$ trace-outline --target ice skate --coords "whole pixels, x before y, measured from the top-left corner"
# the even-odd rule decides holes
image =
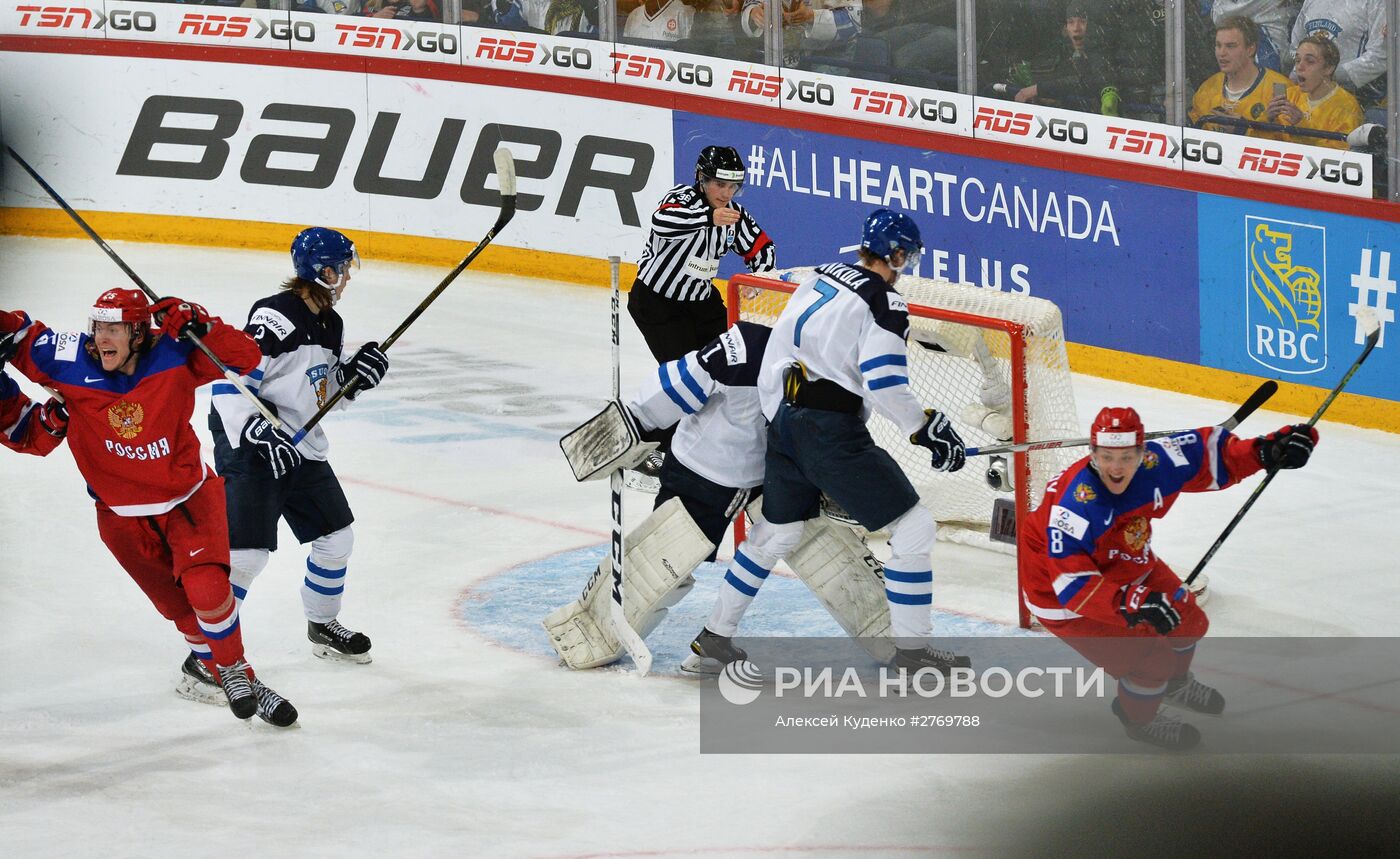
[[[1172,716],[1160,712],[1147,725],[1130,722],[1116,697],[1111,706],[1113,713],[1118,717],[1129,737],[1140,742],[1173,751],[1186,751],[1200,744],[1201,735],[1195,727]]]
[[[688,672],[703,674],[719,674],[729,663],[747,660],[747,653],[734,645],[730,637],[720,635],[704,628],[691,643],[690,648],[692,652],[682,663],[682,669]]]
[[[1183,676],[1169,681],[1163,702],[1171,706],[1211,716],[1220,716],[1225,708],[1225,699],[1219,691],[1196,680],[1192,671]]]
[[[369,651],[371,647],[371,640],[362,633],[349,630],[333,618],[327,623],[308,622],[308,638],[313,644],[313,652],[315,656],[360,664],[366,664],[372,661]]]
[[[244,720],[251,718],[257,707],[251,682],[248,674],[250,667],[246,661],[239,660],[230,666],[217,666],[220,675],[222,688],[226,694],[230,709],[237,718]]]
[[[181,677],[176,689],[177,694],[188,700],[223,707],[228,705],[228,698],[223,689],[207,670],[202,661],[190,652],[181,667]]]
[[[897,670],[904,669],[912,674],[922,669],[932,669],[948,676],[953,668],[971,668],[970,658],[956,654],[951,651],[926,646],[918,648],[897,648],[896,653],[890,663],[890,667]]]
[[[256,698],[256,714],[264,721],[277,727],[289,727],[296,723],[298,716],[298,712],[292,704],[269,687],[258,680],[254,680],[252,685],[254,694]]]

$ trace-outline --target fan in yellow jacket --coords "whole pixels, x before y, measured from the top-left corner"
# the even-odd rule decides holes
[[[1268,107],[1276,92],[1282,97],[1289,85],[1288,79],[1273,70],[1259,67],[1254,60],[1258,39],[1258,28],[1250,18],[1226,18],[1215,30],[1215,55],[1221,71],[1207,79],[1198,89],[1193,98],[1189,117],[1193,126],[1261,136],[1267,133],[1251,130],[1246,132],[1236,125],[1211,123],[1211,116],[1237,117],[1255,122],[1268,122]]]
[[[1269,121],[1301,128],[1337,132],[1345,135],[1364,122],[1364,115],[1356,97],[1336,83],[1334,76],[1339,60],[1339,52],[1334,42],[1322,36],[1308,36],[1300,42],[1297,49],[1294,75],[1298,81],[1298,85],[1291,85],[1283,98],[1275,98],[1268,105],[1267,114]],[[1346,140],[1329,140],[1300,135],[1289,137],[1295,141],[1340,149],[1348,149]]]

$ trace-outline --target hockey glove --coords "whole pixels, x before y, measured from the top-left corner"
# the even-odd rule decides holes
[[[932,453],[931,465],[934,470],[942,472],[955,472],[961,469],[965,463],[965,444],[944,414],[936,410],[925,409],[926,421],[910,438],[911,443],[929,448]]]
[[[1275,432],[1258,438],[1256,447],[1260,462],[1269,470],[1302,468],[1307,462],[1319,437],[1316,428],[1303,425],[1291,425],[1283,427]]]
[[[242,435],[244,442],[251,445],[268,465],[274,479],[280,479],[302,463],[303,458],[288,435],[261,415],[255,414],[250,417],[245,425]]]
[[[200,305],[184,301],[178,298],[168,297],[156,302],[150,309],[155,316],[163,316],[160,322],[160,333],[177,340],[188,332],[202,338],[208,334],[211,322],[208,312]]]
[[[1170,595],[1162,592],[1150,591],[1147,586],[1143,585],[1127,590],[1124,594],[1120,609],[1131,629],[1141,622],[1146,622],[1162,635],[1167,635],[1181,623],[1181,616],[1171,604]]]
[[[66,435],[69,419],[69,414],[65,403],[54,396],[40,407],[39,420],[41,426],[51,437],[62,438]]]
[[[337,383],[343,387],[353,378],[359,378],[356,388],[347,394],[347,398],[353,400],[358,393],[376,387],[387,372],[389,364],[387,357],[375,341],[370,341],[361,346],[349,362],[339,364],[336,369]]]

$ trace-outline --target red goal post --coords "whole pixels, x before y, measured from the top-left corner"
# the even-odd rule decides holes
[[[896,286],[908,301],[910,324],[909,373],[911,390],[923,405],[947,413],[969,446],[988,446],[998,441],[979,425],[968,425],[964,414],[979,403],[984,384],[999,382],[1010,387],[1009,416],[1013,441],[1072,436],[1080,430],[1074,405],[1059,309],[1047,300],[905,275]],[[940,538],[996,549],[987,537],[995,497],[1012,497],[1018,524],[1039,504],[1046,482],[1081,454],[1069,449],[1016,453],[1010,458],[1014,493],[1008,496],[991,488],[986,480],[987,458],[972,458],[960,472],[948,475],[931,470],[927,450],[915,446],[887,420],[876,414],[869,423],[873,438],[898,461],[939,523]],[[735,275],[729,280],[727,302],[730,324],[741,319],[772,325],[808,268],[781,273]],[[1022,562],[1018,556],[1017,616],[1021,626],[1029,626],[1030,618],[1021,595]]]

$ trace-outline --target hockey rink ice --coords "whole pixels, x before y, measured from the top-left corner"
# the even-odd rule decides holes
[[[558,667],[538,620],[574,597],[608,547],[608,483],[575,484],[556,440],[597,410],[609,395],[609,291],[467,270],[390,351],[391,369],[383,385],[325,420],[333,462],[358,517],[341,621],[373,638],[372,665],[334,664],[311,656],[298,592],[306,556],[288,531],[242,608],[243,637],[253,667],[300,710],[299,727],[285,731],[174,695],[185,646],[99,543],[91,503],[65,446],[46,459],[0,453],[0,856],[235,856],[772,857],[1155,854],[1185,831],[1239,831],[1241,802],[1273,791],[1316,808],[1389,784],[1353,810],[1395,821],[1400,769],[1395,758],[1124,755],[699,755],[698,688],[677,664],[710,610],[721,568],[702,565],[695,590],[648,640],[658,658],[653,676],[639,679],[629,666],[576,674]],[[1394,513],[1400,478],[1400,437],[1322,421],[1319,449],[1307,469],[1280,475],[1209,565],[1211,635],[1392,636],[1400,603],[1400,545]],[[0,238],[0,307],[24,309],[57,330],[80,330],[98,293],[129,282],[91,241]],[[240,326],[252,301],[273,292],[290,271],[287,254],[119,243],[113,246],[158,293],[190,298]],[[1025,635],[1016,627],[1014,574],[1010,557],[941,542],[934,556],[936,634]],[[448,271],[367,259],[339,305],[350,345],[387,336]],[[1150,430],[1212,424],[1227,418],[1235,405],[1076,375],[1075,392],[1082,424],[1104,404],[1135,405]],[[1233,491],[1183,497],[1156,530],[1155,550],[1181,574],[1189,571],[1245,500],[1257,477]],[[796,580],[775,574],[748,613],[744,635],[837,634],[837,626]],[[624,311],[623,396],[655,365]],[[1254,436],[1305,416],[1259,411],[1240,430]],[[628,527],[650,511],[650,497],[627,495]],[[207,386],[194,411],[209,462]],[[1289,820],[1285,798],[1252,824]],[[1135,748],[1105,708],[1102,728]],[[1210,743],[1210,719],[1193,719]]]

